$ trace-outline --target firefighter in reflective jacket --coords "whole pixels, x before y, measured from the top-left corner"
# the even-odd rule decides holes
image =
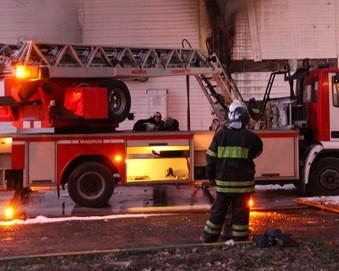
[[[263,144],[259,136],[245,128],[249,120],[249,115],[246,109],[236,100],[229,106],[229,123],[219,128],[215,134],[206,155],[207,165],[207,176],[211,183],[215,184],[217,195],[211,208],[209,218],[205,225],[202,240],[205,243],[216,242],[220,236],[228,209],[231,205],[232,211],[232,235],[228,238],[238,241],[248,240],[249,236],[249,215],[250,209],[249,204],[250,196],[254,191],[254,184],[255,166],[253,159],[259,156],[263,149]]]

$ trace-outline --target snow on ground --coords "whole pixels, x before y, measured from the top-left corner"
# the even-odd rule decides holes
[[[0,221],[0,225],[3,226],[7,226],[19,224],[21,225],[34,224],[50,223],[59,222],[71,221],[86,220],[107,220],[111,219],[128,218],[145,217],[170,215],[168,214],[130,214],[126,215],[116,215],[100,216],[78,217],[70,217],[50,218],[42,216],[38,216],[32,219],[23,220],[17,219],[9,221]]]
[[[329,206],[336,207],[339,211],[339,196],[321,196],[317,197],[305,197],[299,198],[304,202],[312,203],[316,204],[320,204],[325,206]],[[297,188],[292,184],[282,185],[256,185],[255,187],[256,191],[269,190],[277,190],[281,189],[286,190],[294,190]]]
[[[291,200],[300,204],[311,206],[326,210],[332,211],[338,213],[339,213],[339,196],[322,196],[318,197],[309,197],[295,198]]]
[[[324,205],[328,205],[337,206],[339,209],[339,196],[323,196],[319,197],[306,197],[302,199],[306,202],[311,202],[320,203]]]
[[[296,189],[295,185],[291,184],[280,185],[276,184],[277,185],[255,185],[255,189],[256,191],[273,190],[294,190]]]

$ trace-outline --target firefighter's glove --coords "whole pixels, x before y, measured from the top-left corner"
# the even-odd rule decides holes
[[[209,179],[209,185],[212,186],[216,186],[216,182],[215,179]]]

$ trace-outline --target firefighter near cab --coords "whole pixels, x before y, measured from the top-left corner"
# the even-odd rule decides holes
[[[244,241],[248,239],[249,235],[249,215],[250,209],[249,202],[251,194],[255,192],[254,185],[255,165],[253,160],[261,154],[263,150],[263,143],[259,136],[245,127],[249,121],[249,115],[247,109],[241,105],[239,101],[235,100],[229,107],[229,118],[230,122],[226,125],[220,127],[216,132],[208,149],[206,154],[207,166],[207,176],[211,184],[216,185],[217,196],[212,205],[209,218],[205,225],[203,233],[202,242],[207,243],[216,242],[221,234],[226,215],[230,206],[232,210],[232,236],[226,238],[238,241]]]

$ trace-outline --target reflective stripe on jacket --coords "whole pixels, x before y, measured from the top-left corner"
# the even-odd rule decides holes
[[[251,131],[246,129],[232,129],[225,126],[219,129],[215,134],[206,155],[207,165],[207,178],[216,180],[216,191],[224,193],[254,193],[254,185],[255,165],[253,161],[255,157],[259,156],[263,148],[263,144],[258,135]]]

